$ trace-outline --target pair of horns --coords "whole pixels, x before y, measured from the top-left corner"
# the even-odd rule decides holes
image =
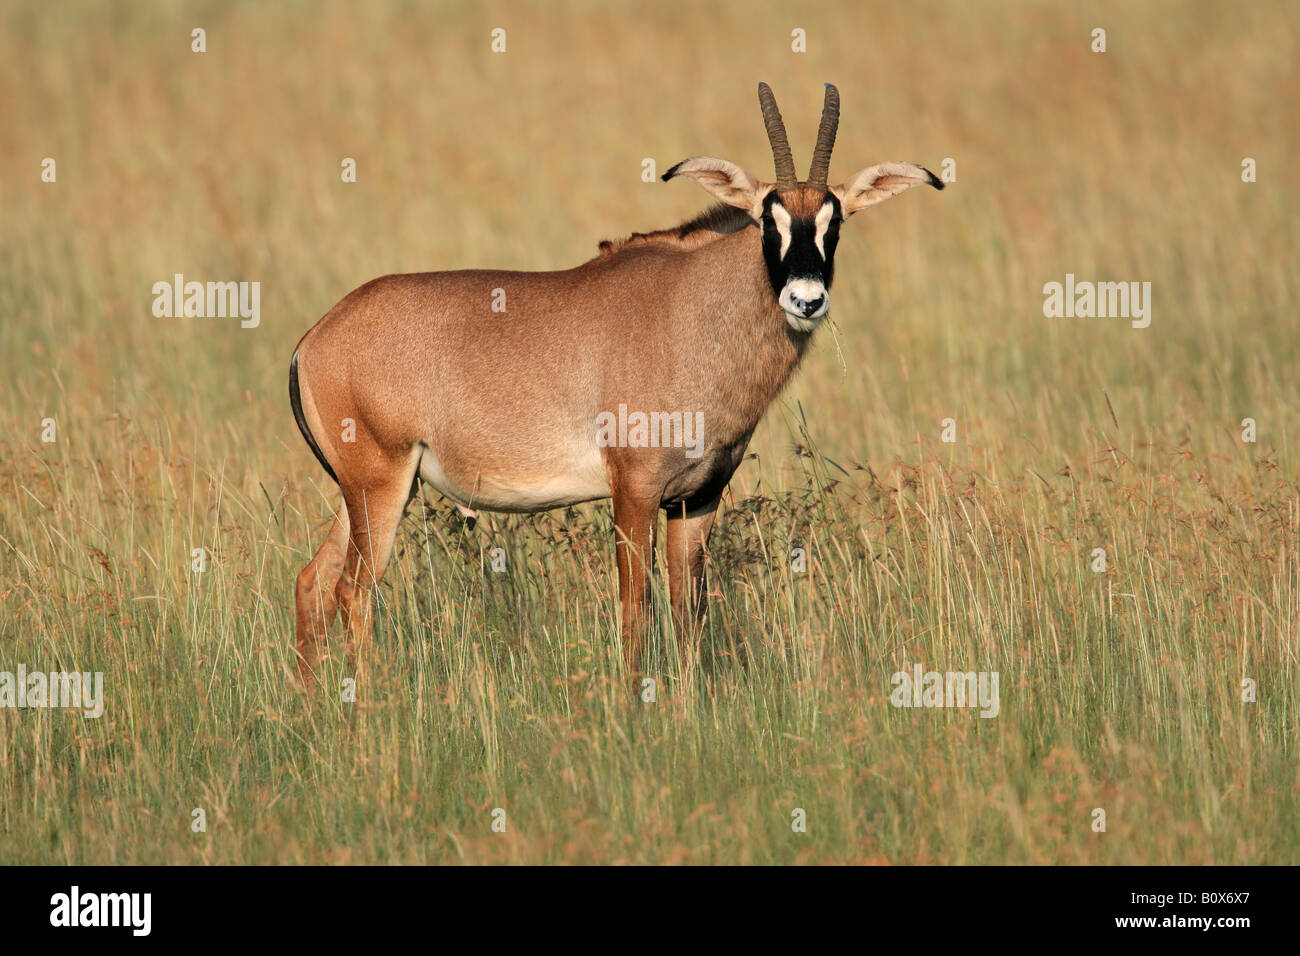
[[[774,157],[775,171],[778,188],[789,188],[797,185],[797,175],[784,124],[771,89],[766,83],[759,82],[758,91],[765,126]],[[839,113],[839,94],[834,85],[827,83],[821,121],[807,182],[810,186],[826,188],[829,164],[837,132]]]

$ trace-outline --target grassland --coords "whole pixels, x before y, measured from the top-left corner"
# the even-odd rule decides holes
[[[0,12],[0,379],[0,666],[104,672],[106,715],[0,708],[0,863],[169,863],[1295,863],[1300,862],[1297,414],[1297,185],[1300,7],[1107,3],[1086,14],[1046,4],[628,5],[209,4],[18,4]],[[771,166],[753,93],[757,79],[773,83],[803,164],[827,79],[845,100],[833,175],[884,159],[956,163],[957,181],[943,193],[911,194],[850,221],[838,254],[835,319],[760,429],[726,499],[710,556],[713,612],[688,680],[667,624],[650,652],[662,689],[654,706],[629,700],[619,673],[609,510],[596,506],[467,526],[436,498],[412,507],[382,594],[372,694],[304,700],[292,687],[292,580],[322,536],[337,496],[296,433],[284,389],[295,339],[348,290],[380,273],[465,267],[560,268],[591,257],[599,240],[684,219],[708,200],[687,184],[643,184],[640,161],[720,154],[767,176]],[[153,318],[150,287],[175,274],[262,282],[262,322]],[[1000,673],[1001,714],[891,708],[891,673],[913,666]],[[1065,276],[1152,282],[1152,322],[1043,318],[1041,286]],[[507,28],[507,53],[489,52],[491,28]],[[345,156],[358,159],[358,183],[339,182]],[[1094,26],[1108,29],[1108,52],[1089,51]],[[808,54],[790,52],[792,28],[807,30]],[[1242,157],[1258,161],[1258,183],[1241,182]],[[207,53],[189,51],[193,27],[207,29]],[[193,547],[212,555],[205,573],[190,570]],[[45,156],[57,159],[57,183],[39,180]],[[791,832],[794,807],[807,810],[807,833]],[[191,832],[192,809],[206,810],[207,832]],[[488,566],[495,547],[508,554],[506,574]],[[1242,678],[1258,682],[1258,700],[1242,702]],[[940,441],[942,419],[955,420],[957,442]]]

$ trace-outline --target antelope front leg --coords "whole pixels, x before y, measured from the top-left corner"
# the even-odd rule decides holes
[[[672,504],[666,509],[668,514],[666,541],[667,561],[673,617],[680,649],[685,650],[688,643],[693,643],[698,639],[707,611],[705,587],[704,553],[716,515],[719,498],[715,497],[703,506],[691,508],[685,503]]]
[[[658,500],[623,493],[615,495],[613,500],[622,625],[621,629],[625,663],[629,674],[638,678],[641,649],[650,621],[650,576],[653,565],[654,533],[659,505]]]

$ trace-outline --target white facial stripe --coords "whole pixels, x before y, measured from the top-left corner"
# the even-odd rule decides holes
[[[792,233],[791,229],[792,219],[788,211],[778,203],[774,202],[771,207],[771,212],[776,226],[781,237],[780,257],[783,261],[792,242]]]
[[[824,244],[824,238],[826,234],[834,212],[834,207],[832,203],[826,202],[819,211],[815,219],[816,230],[815,235],[815,243],[824,260],[826,255]]]

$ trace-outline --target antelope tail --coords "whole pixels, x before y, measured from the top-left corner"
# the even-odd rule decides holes
[[[289,394],[291,405],[296,422],[306,442],[321,465],[333,480],[338,484],[338,477],[324,456],[319,446],[311,432],[303,412],[299,385],[298,364],[298,354],[295,350],[291,363],[289,375]]]

